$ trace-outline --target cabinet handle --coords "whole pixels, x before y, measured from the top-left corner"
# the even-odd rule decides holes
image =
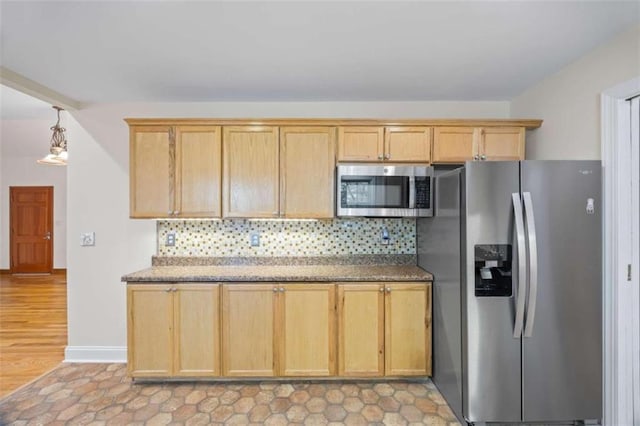
[[[285,290],[282,286],[279,290],[280,292],[284,292]]]
[[[173,212],[174,215],[178,215],[181,213],[179,212],[181,211],[177,210]]]
[[[387,160],[389,160],[391,158],[389,154],[388,154],[383,157]]]
[[[383,158],[383,155],[378,155],[378,160],[383,160],[384,156]]]
[[[279,292],[278,291],[278,288],[275,288],[275,287],[271,290],[275,293]]]
[[[178,290],[178,289],[174,287],[174,288],[171,289],[172,292],[177,292]]]
[[[477,161],[478,159],[479,161],[479,155],[476,155],[472,158]]]
[[[379,287],[379,292],[381,292],[381,293],[385,291],[385,290],[382,286],[380,289]]]
[[[390,293],[391,292],[391,288],[387,287],[386,290],[387,293]]]
[[[168,293],[169,292],[171,292],[171,288],[166,288],[164,291]]]
[[[173,215],[173,211],[168,211],[168,215],[170,216]]]
[[[486,160],[486,155],[483,155],[479,158],[481,158],[481,160]]]

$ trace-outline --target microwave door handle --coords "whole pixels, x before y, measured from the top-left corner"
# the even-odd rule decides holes
[[[414,210],[415,206],[415,195],[416,191],[415,176],[409,176],[409,208]]]

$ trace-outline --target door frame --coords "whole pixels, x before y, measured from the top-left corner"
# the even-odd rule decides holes
[[[601,143],[603,171],[604,218],[603,277],[603,326],[604,334],[603,357],[604,361],[603,376],[603,425],[633,424],[640,419],[634,417],[634,386],[637,393],[639,384],[634,382],[634,370],[638,370],[640,362],[636,353],[640,329],[638,322],[638,312],[640,308],[638,300],[640,266],[638,262],[638,167],[638,147],[630,143],[630,112],[626,100],[640,94],[640,76],[601,92]],[[628,264],[632,269],[628,278]]]
[[[54,259],[54,232],[53,228],[54,210],[54,186],[51,185],[47,186],[25,185],[26,186],[14,185],[9,187],[9,234],[10,238],[9,247],[9,273],[21,273],[15,271],[14,264],[14,234],[12,231],[14,216],[13,200],[12,193],[15,188],[29,188],[48,189],[47,202],[49,206],[49,212],[47,220],[50,234],[50,246],[49,267],[47,272],[41,272],[44,273],[53,273]]]

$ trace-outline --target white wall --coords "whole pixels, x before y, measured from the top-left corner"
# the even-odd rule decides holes
[[[129,117],[258,117],[435,118],[507,118],[509,110],[508,102],[469,102],[317,103],[151,103],[94,105],[73,113],[74,119],[68,125],[69,152],[68,179],[68,234],[72,238],[83,232],[96,231],[96,247],[81,247],[77,244],[70,244],[68,250],[68,337],[67,360],[124,360],[126,341],[125,285],[119,281],[122,275],[150,266],[151,258],[156,249],[156,223],[151,220],[132,220],[128,218],[129,204],[129,168],[128,128],[123,119]]]
[[[45,156],[48,152],[51,135],[51,120],[42,120],[30,119],[26,120],[0,120],[0,138],[1,142],[0,161],[0,269],[9,269],[10,264],[9,239],[9,186],[54,186],[54,226],[53,230],[54,240],[53,263],[54,268],[67,268],[66,249],[67,241],[66,212],[67,180],[65,167],[60,167],[36,164],[36,160]],[[39,149],[34,153],[34,147]]]
[[[600,159],[601,154],[600,141],[600,93],[617,84],[631,79],[640,75],[640,25],[623,33],[552,75],[513,99],[511,103],[511,118],[540,118],[544,120],[541,128],[528,132],[526,157],[534,159]]]

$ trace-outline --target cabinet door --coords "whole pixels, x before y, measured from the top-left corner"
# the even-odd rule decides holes
[[[466,161],[473,160],[473,157],[478,154],[478,137],[479,129],[467,127],[434,127],[433,152],[432,163],[462,163]]]
[[[275,301],[277,293],[274,292],[274,285],[268,284],[224,284],[222,288],[222,372],[224,376],[276,376],[274,358],[274,335]]]
[[[339,127],[338,146],[338,160],[346,162],[351,161],[356,162],[360,161],[367,162],[383,161],[384,127],[372,127],[350,126],[348,127]]]
[[[221,217],[221,128],[217,126],[179,126],[176,130],[176,215],[186,217]]]
[[[281,331],[279,348],[280,373],[284,376],[330,376],[335,374],[335,286],[331,284],[317,284],[305,283],[303,284],[289,284],[280,286],[286,290],[281,293],[282,314],[281,316],[282,326],[277,329]]]
[[[385,152],[384,159],[388,161],[396,162],[429,163],[431,159],[431,128],[427,127],[387,127],[385,130]]]
[[[380,283],[359,283],[355,284],[338,284],[338,350],[338,375],[343,376],[384,376],[384,285]]]
[[[387,283],[385,301],[385,375],[390,376],[423,376],[431,374],[431,301],[430,284],[420,283]]]
[[[279,160],[278,127],[252,127],[223,127],[223,216],[228,217],[278,217],[279,211]]]
[[[181,376],[220,376],[219,311],[219,284],[180,284],[174,286],[177,290],[174,294],[174,375]]]
[[[133,377],[169,377],[172,373],[172,354],[173,340],[172,336],[173,308],[173,297],[170,284],[146,284],[142,285],[127,285],[128,332],[128,359],[127,366],[129,375]]]
[[[281,169],[280,177],[281,189],[281,212],[284,217],[297,218],[334,218],[335,168],[335,128],[325,127],[282,127],[280,131],[280,147]]]
[[[518,127],[513,127],[509,128],[485,128],[481,129],[480,155],[483,160],[500,160],[504,161],[513,160],[523,160],[525,155],[525,129]]]
[[[172,195],[174,191],[174,179],[175,173],[172,154],[174,147],[174,134],[172,128],[168,126],[131,126],[130,131],[130,218],[169,217],[173,211],[174,200]]]

